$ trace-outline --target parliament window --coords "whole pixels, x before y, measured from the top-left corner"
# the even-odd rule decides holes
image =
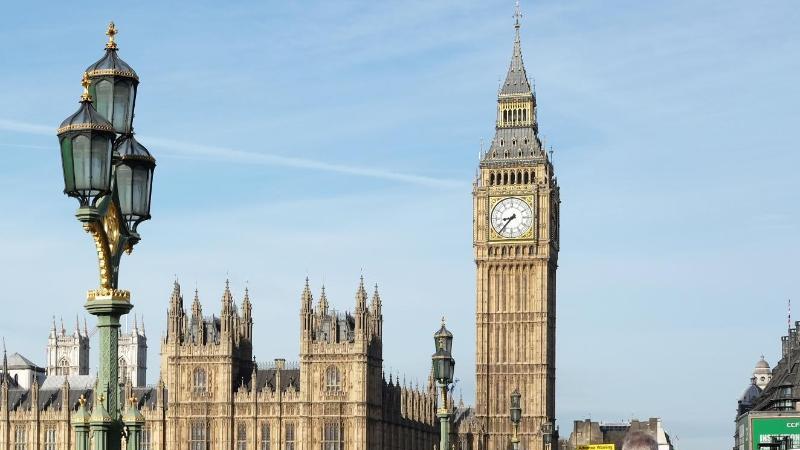
[[[325,384],[326,390],[331,391],[339,391],[341,386],[341,379],[339,370],[336,367],[332,366],[326,369],[325,378]]]
[[[141,432],[140,440],[138,450],[152,450],[152,446],[151,442],[152,432],[151,428],[149,426],[145,426]]]
[[[14,436],[14,450],[27,450],[27,437],[26,428],[23,426],[16,426]]]
[[[195,392],[205,392],[206,388],[206,372],[203,368],[198,368],[194,370],[193,377],[193,388]]]
[[[270,428],[268,423],[263,423],[261,427],[261,433],[260,450],[270,450]]]
[[[196,422],[191,424],[189,444],[189,450],[207,450],[207,430],[205,422]]]
[[[236,450],[247,450],[247,430],[245,424],[238,424],[237,429]]]
[[[56,450],[56,431],[55,427],[50,427],[45,429],[44,436],[44,446],[45,450]]]
[[[342,427],[340,423],[326,423],[324,426],[322,440],[322,450],[343,450]]]
[[[291,423],[287,423],[285,426],[285,450],[295,450],[295,426]]]

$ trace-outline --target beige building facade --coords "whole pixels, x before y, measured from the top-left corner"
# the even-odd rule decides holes
[[[383,375],[382,342],[383,321],[382,302],[377,289],[369,297],[362,279],[357,288],[353,313],[337,312],[330,307],[324,287],[315,303],[308,281],[302,291],[300,307],[300,361],[291,365],[281,358],[262,365],[253,361],[253,308],[247,291],[237,305],[226,281],[219,310],[214,314],[205,314],[197,292],[186,311],[179,283],[175,283],[169,302],[167,331],[161,345],[161,377],[155,386],[135,387],[129,378],[123,388],[125,398],[136,397],[145,421],[141,450],[303,450],[432,449],[438,439],[435,390],[431,380],[424,388],[407,386]],[[94,388],[84,377],[57,376],[62,383],[54,388],[51,380],[26,390],[4,375],[0,389],[0,450],[71,450],[74,435],[69,424],[82,394],[92,405]]]
[[[478,174],[473,186],[473,243],[476,266],[476,405],[455,424],[459,442],[471,448],[491,450],[505,449],[510,445],[513,429],[509,416],[510,396],[516,388],[522,395],[522,420],[519,427],[520,446],[526,449],[549,449],[557,446],[545,443],[548,426],[552,428],[555,421],[555,384],[556,274],[559,245],[559,190],[552,163],[538,134],[536,98],[522,60],[519,15],[517,10],[513,52],[507,75],[498,95],[495,136],[488,151],[482,154]]]

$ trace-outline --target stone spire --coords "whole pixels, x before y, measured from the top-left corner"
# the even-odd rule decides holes
[[[301,297],[301,311],[307,312],[312,310],[313,296],[310,287],[309,282],[309,278],[306,276],[304,288]]]
[[[8,370],[7,353],[5,341],[5,339],[3,336],[2,340],[3,350],[3,374],[2,383],[5,384],[7,379],[9,379]]]
[[[329,308],[329,304],[326,293],[324,284],[321,289],[320,297],[317,308],[318,315],[323,316],[327,315]]]
[[[301,311],[300,311],[302,339],[311,340],[313,333],[313,298],[310,287],[308,277],[306,277],[304,287],[301,296]]]
[[[355,328],[355,332],[357,336],[365,336],[368,332],[368,320],[369,312],[367,308],[367,295],[364,284],[364,278],[361,274],[359,285],[356,294],[355,319],[356,321]]]
[[[253,323],[252,316],[252,305],[249,296],[249,288],[245,287],[244,297],[242,303],[242,320],[241,329],[240,333],[242,337],[249,341],[252,339],[252,327]]]
[[[359,286],[356,293],[356,313],[360,310],[365,310],[367,305],[367,295],[364,284],[364,278],[361,274]]]

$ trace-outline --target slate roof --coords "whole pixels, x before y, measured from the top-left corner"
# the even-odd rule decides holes
[[[520,28],[519,21],[515,26],[515,37],[512,57],[506,77],[500,91],[500,96],[511,95],[520,95],[532,93],[523,61],[521,49]]]
[[[266,387],[275,392],[276,374],[276,369],[271,368],[269,369],[261,369],[257,370],[256,379],[256,390],[261,391]],[[281,385],[280,387],[282,392],[288,390],[291,386],[295,391],[299,392],[300,388],[300,369],[283,369],[281,372]]]
[[[8,358],[8,370],[32,369],[36,371],[43,371],[45,370],[18,353],[12,353]]]

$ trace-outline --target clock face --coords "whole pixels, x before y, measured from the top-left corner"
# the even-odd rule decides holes
[[[491,216],[491,224],[496,233],[505,238],[516,238],[521,236],[531,228],[533,221],[533,214],[530,205],[526,202],[519,198],[513,197],[509,197],[498,202],[492,211]]]

